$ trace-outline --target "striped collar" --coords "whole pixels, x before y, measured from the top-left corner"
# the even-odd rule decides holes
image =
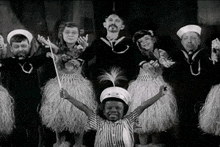
[[[191,60],[187,51],[181,49],[181,50],[183,53],[188,63],[191,64],[191,62],[193,62],[195,58],[200,52],[201,51],[204,49],[200,49],[192,53],[192,55]]]
[[[104,42],[111,47],[112,47],[112,41],[111,43],[108,39],[101,37],[100,39]],[[122,36],[122,37],[116,40],[115,41],[115,45],[116,45],[120,42],[126,37],[124,36]]]

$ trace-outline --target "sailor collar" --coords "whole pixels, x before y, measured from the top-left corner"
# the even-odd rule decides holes
[[[113,41],[109,41],[108,39],[101,37],[100,39],[109,46],[111,47],[113,52],[117,54],[122,54],[126,52],[129,48],[128,44],[127,46],[126,44],[126,49],[122,51],[119,52],[115,51],[114,46],[115,46],[119,43],[124,39],[125,39],[125,36],[122,36],[122,37],[118,39]]]
[[[189,64],[192,64],[193,60],[194,61],[196,57],[203,49],[200,49],[196,51],[191,53],[192,56],[190,58],[190,53],[189,53],[186,51],[181,49],[181,50],[183,53],[185,57],[185,58]]]
[[[184,50],[180,50],[182,51],[184,55],[186,60],[190,66],[190,71],[193,76],[197,76],[200,75],[201,69],[200,60],[198,60],[198,64],[197,62],[198,66],[197,73],[194,72],[192,66],[193,62],[194,62],[196,57],[200,52],[201,51],[204,49],[200,49],[196,51],[191,53],[192,57],[189,57],[190,54],[186,51]]]
[[[23,63],[18,62],[18,64],[21,68],[24,73],[29,74],[33,71],[33,67],[32,63],[27,62],[23,62]],[[26,71],[25,66],[29,66],[29,70],[27,70]],[[12,58],[15,59],[14,55]],[[30,58],[30,56],[26,57],[29,58]]]

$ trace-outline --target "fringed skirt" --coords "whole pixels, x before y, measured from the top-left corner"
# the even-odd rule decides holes
[[[218,136],[220,136],[220,84],[212,87],[212,88],[207,96],[206,100],[201,110],[200,109],[199,120],[199,128],[205,132],[206,133],[212,134]]]
[[[11,97],[6,89],[0,85],[0,136],[3,135],[7,135],[11,133],[13,131],[15,119],[14,116],[14,105],[13,98]]]
[[[176,100],[172,92],[171,86],[167,88],[168,91],[166,95],[165,95],[152,105],[146,109],[144,111],[139,117],[138,121],[135,126],[136,126],[134,130],[137,133],[148,133],[159,132],[164,131],[172,127],[178,123],[177,108]],[[132,111],[142,104],[145,101],[156,95],[159,91],[160,86],[165,85],[165,84],[168,86],[164,81],[161,76],[157,77],[158,78],[153,78],[149,75],[139,75],[135,81],[131,82],[128,88],[128,90],[131,95],[132,100],[131,101],[130,110],[128,111]]]
[[[62,98],[60,98],[60,89],[59,87],[57,78],[56,78],[49,80],[43,89],[43,97],[40,112],[42,123],[47,127],[55,131],[61,132],[62,131],[67,130],[71,132],[79,133],[85,130],[86,130],[87,117],[84,112],[83,112],[77,108],[67,100]],[[61,76],[60,81],[61,79],[62,88],[66,89],[71,96],[80,101],[86,105],[91,109],[95,111],[97,104],[95,100],[95,94],[91,82],[80,75],[69,74],[65,74]]]

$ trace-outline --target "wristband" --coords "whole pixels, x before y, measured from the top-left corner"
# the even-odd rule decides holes
[[[139,65],[139,67],[143,68],[143,65],[148,62],[144,61],[142,61]]]

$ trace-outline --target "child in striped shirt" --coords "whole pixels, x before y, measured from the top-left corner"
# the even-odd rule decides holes
[[[95,147],[134,147],[133,126],[137,118],[145,109],[149,107],[159,99],[166,93],[166,88],[163,86],[161,86],[159,91],[156,95],[144,102],[132,112],[130,114],[126,115],[128,108],[129,102],[131,98],[129,92],[123,88],[116,86],[113,81],[113,87],[109,87],[102,91],[100,98],[101,103],[99,109],[103,110],[102,113],[103,117],[98,115],[85,105],[68,94],[68,92],[63,88],[60,93],[61,97],[69,101],[75,106],[86,114],[89,118],[88,123],[90,128],[97,131],[95,139]]]

